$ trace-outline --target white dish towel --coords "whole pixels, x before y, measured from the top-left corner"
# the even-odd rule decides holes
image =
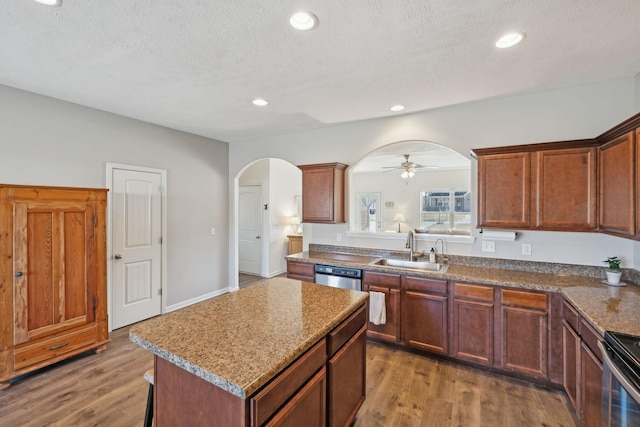
[[[369,306],[369,318],[370,322],[376,325],[386,324],[386,314],[385,297],[385,293],[379,292],[369,292],[370,303]]]

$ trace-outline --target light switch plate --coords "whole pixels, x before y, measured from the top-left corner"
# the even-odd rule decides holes
[[[211,227],[210,232],[211,235],[215,235],[216,233],[216,229],[215,227]]]

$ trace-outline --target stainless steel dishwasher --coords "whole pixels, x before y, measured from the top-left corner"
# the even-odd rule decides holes
[[[325,265],[315,265],[315,282],[318,284],[345,289],[358,290],[362,290],[361,281],[362,271],[358,269],[342,267],[338,267]]]

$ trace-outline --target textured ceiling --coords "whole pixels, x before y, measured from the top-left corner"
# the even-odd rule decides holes
[[[388,108],[397,102],[408,106],[404,113],[495,97],[631,77],[640,71],[640,0],[397,0],[224,1],[204,0],[65,0],[61,8],[51,8],[29,0],[4,1],[0,18],[0,83],[29,91],[228,142],[238,141],[326,126],[336,123],[394,115]],[[288,26],[288,15],[302,7],[316,14],[321,24],[313,31],[299,32]],[[505,51],[494,48],[494,41],[502,34],[515,29],[528,33],[522,45]],[[261,109],[251,104],[252,98],[268,98],[270,105]]]

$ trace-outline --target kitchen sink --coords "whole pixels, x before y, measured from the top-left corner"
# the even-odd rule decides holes
[[[424,270],[433,271],[441,271],[446,266],[441,263],[435,263],[420,261],[412,261],[396,259],[387,258],[383,258],[376,261],[372,262],[373,265],[377,265],[410,269]]]

